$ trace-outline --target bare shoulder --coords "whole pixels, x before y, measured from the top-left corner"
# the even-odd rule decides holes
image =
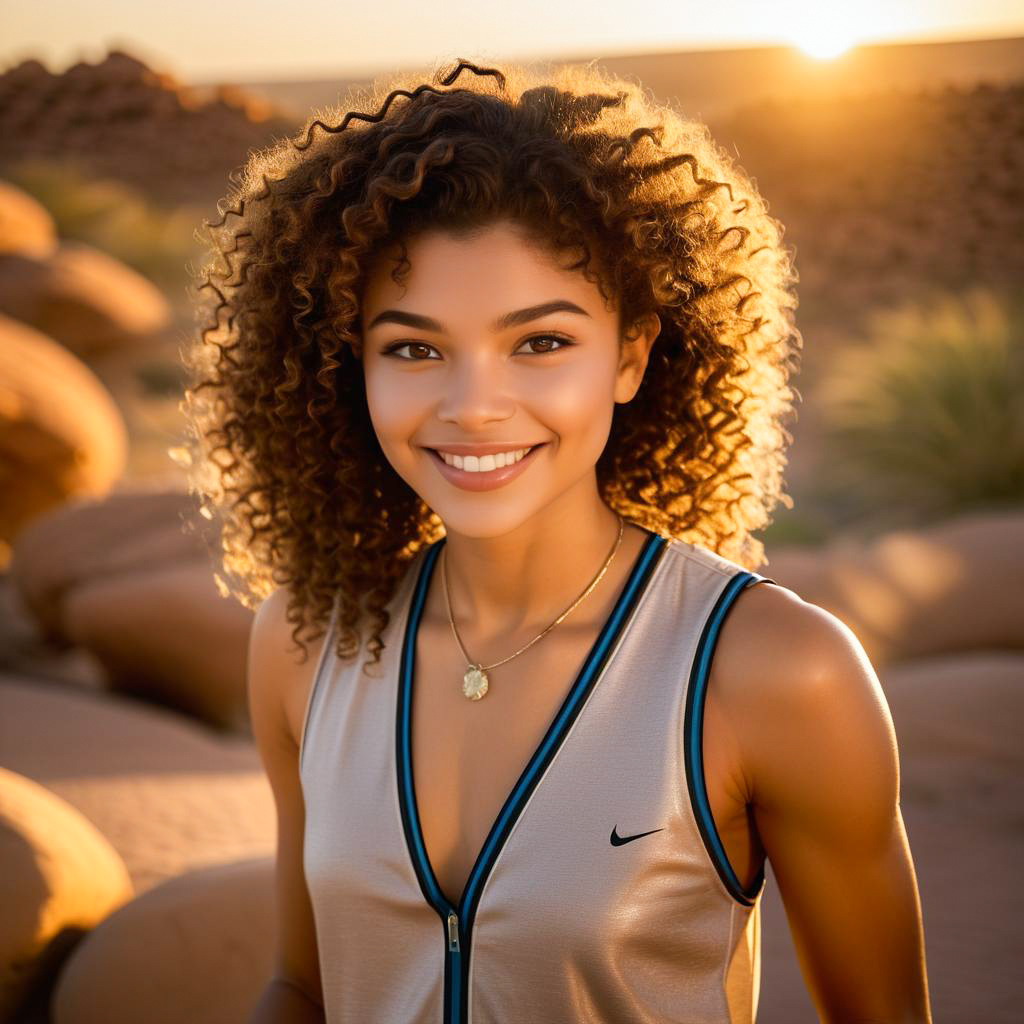
[[[888,706],[876,674],[855,633],[839,617],[782,586],[764,582],[741,592],[723,623],[713,660],[709,694],[734,732],[751,790],[765,800],[794,789],[794,777],[805,771],[818,772],[818,783],[842,785],[842,779],[829,775],[870,766],[862,782],[877,782],[877,789],[865,798],[877,799],[899,784],[896,741]]]
[[[727,691],[743,702],[765,695],[767,676],[773,677],[772,690],[779,686],[799,688],[827,685],[838,667],[871,668],[855,634],[842,620],[826,609],[804,600],[792,590],[776,584],[763,583],[745,588],[736,598],[722,625],[714,660],[721,679],[718,691],[725,697]]]
[[[254,714],[262,710],[264,720],[275,720],[297,749],[300,739],[306,700],[327,636],[326,631],[314,639],[306,641],[306,657],[293,637],[293,624],[287,617],[291,595],[287,588],[278,587],[258,606],[251,629],[248,654],[249,669],[247,673],[250,707]]]

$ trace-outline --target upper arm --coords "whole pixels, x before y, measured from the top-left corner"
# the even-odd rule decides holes
[[[920,903],[913,864],[899,806],[899,758],[893,723],[881,686],[855,634],[837,617],[781,588],[761,586],[759,626],[764,635],[748,646],[741,746],[757,830],[778,883],[804,976],[823,1021],[930,1021]]]
[[[247,683],[250,716],[254,738],[274,796],[277,815],[277,844],[275,868],[276,923],[275,976],[295,985],[322,1006],[323,1002],[314,920],[303,868],[303,840],[305,814],[298,767],[298,745],[285,711],[285,694],[300,681],[302,673],[312,674],[323,638],[309,644],[309,656],[305,661],[291,639],[291,625],[285,618],[288,592],[279,588],[261,603],[254,618],[248,646]]]

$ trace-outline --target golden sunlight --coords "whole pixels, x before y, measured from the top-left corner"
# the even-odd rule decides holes
[[[853,38],[828,31],[821,31],[797,37],[794,41],[797,47],[810,56],[822,60],[835,58],[850,49],[854,42]]]
[[[786,33],[797,47],[809,56],[819,59],[829,59],[837,57],[852,47],[857,40],[858,30],[850,13],[816,5],[795,10],[792,28]]]

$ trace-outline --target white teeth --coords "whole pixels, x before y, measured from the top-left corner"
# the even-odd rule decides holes
[[[533,449],[524,448],[515,451],[481,456],[460,456],[441,451],[437,452],[448,465],[468,472],[488,472],[519,461]]]

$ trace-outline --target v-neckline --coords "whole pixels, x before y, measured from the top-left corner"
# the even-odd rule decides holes
[[[408,607],[398,676],[395,741],[399,803],[407,848],[425,899],[443,918],[456,911],[468,933],[483,885],[502,848],[548,765],[557,753],[591,690],[600,678],[623,627],[643,595],[668,539],[641,526],[648,535],[634,561],[629,576],[563,701],[498,814],[474,862],[456,906],[444,895],[426,852],[416,799],[412,762],[411,719],[417,636],[433,571],[445,541],[443,537],[425,551]]]

